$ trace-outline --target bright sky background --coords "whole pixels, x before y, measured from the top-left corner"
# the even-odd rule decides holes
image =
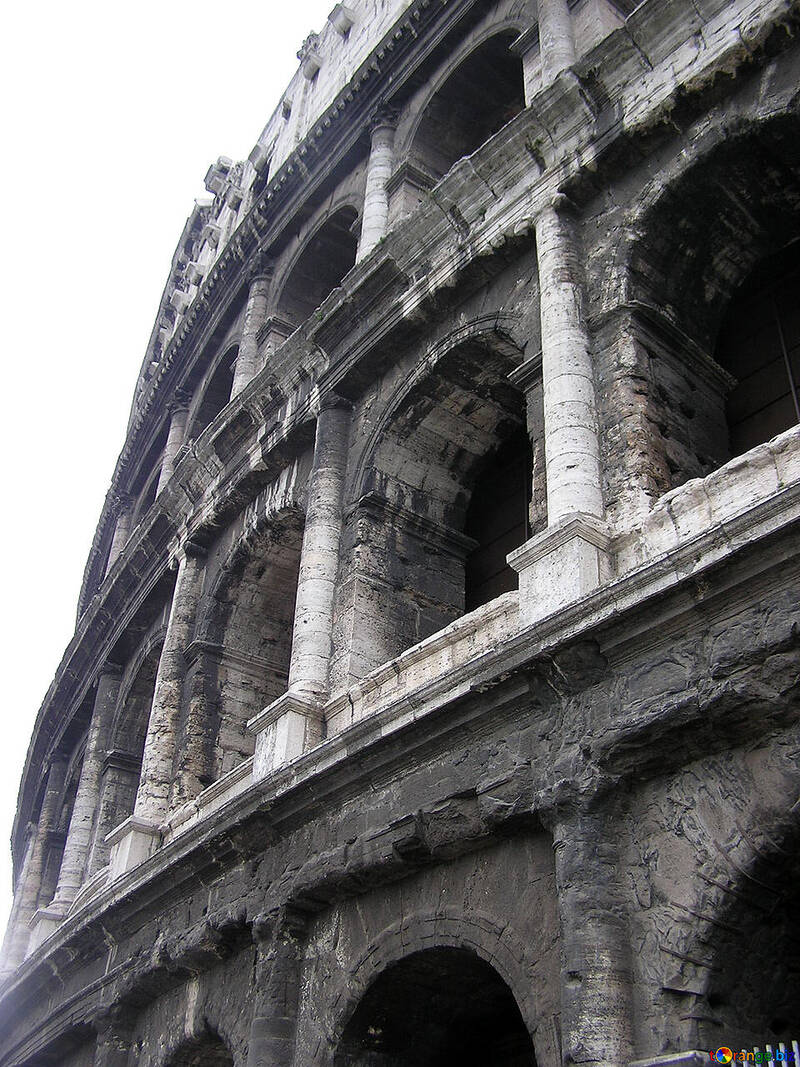
[[[204,196],[203,176],[219,155],[246,158],[297,65],[296,52],[309,32],[321,30],[334,0],[225,0],[141,0],[135,5],[112,4],[105,0],[46,1],[8,5],[0,48],[0,98],[3,104],[0,180],[2,329],[4,338],[0,453],[4,458],[0,557],[4,566],[2,630],[2,742],[0,746],[0,941],[11,902],[10,834],[21,771],[35,716],[74,628],[77,599],[86,558],[124,434],[133,391],[174,249],[195,198]]]

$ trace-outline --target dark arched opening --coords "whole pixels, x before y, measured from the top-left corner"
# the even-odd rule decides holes
[[[205,388],[202,398],[193,415],[186,439],[196,439],[204,430],[228,404],[230,400],[238,348],[234,347],[226,352],[215,369]]]
[[[412,161],[436,181],[447,172],[457,160],[471,154],[525,107],[522,62],[508,50],[518,34],[515,30],[493,36],[469,54],[431,98],[425,109],[416,131],[410,153]]]
[[[722,1040],[733,1048],[786,1044],[800,1037],[800,875],[800,830],[793,826],[788,833],[776,827],[771,832],[775,850],[765,851],[732,887],[728,899],[729,905],[719,916],[714,928],[713,960],[706,995],[707,1007],[696,1016],[701,1020],[699,1039],[709,1048],[716,1048]]]
[[[355,264],[357,249],[357,239],[352,231],[358,215],[353,208],[343,207],[332,214],[310,239],[291,271],[283,287],[277,306],[277,317],[296,327],[306,320],[323,302]]]
[[[187,1042],[168,1059],[166,1067],[233,1067],[234,1061],[230,1052],[222,1040],[214,1034],[208,1034],[207,1036]]]
[[[187,699],[207,702],[213,710],[214,725],[209,738],[208,778],[214,781],[253,753],[254,741],[246,722],[287,690],[291,654],[294,614],[304,523],[300,511],[290,511],[277,518],[241,549],[238,559],[229,560],[222,578],[204,604],[199,633],[198,652],[188,667],[186,686]]]
[[[716,361],[735,378],[737,383],[727,397],[727,416],[731,456],[738,455],[800,422],[800,301],[800,240],[796,240],[776,254],[762,261],[734,294],[718,336],[716,351]]]
[[[520,427],[487,460],[485,467],[476,480],[465,521],[465,534],[477,542],[477,546],[465,560],[465,610],[470,611],[504,593],[518,588],[518,574],[506,562],[507,555],[527,539],[529,530],[529,511],[531,480],[531,446],[526,427]]]
[[[437,948],[418,952],[387,968],[367,991],[345,1029],[334,1062],[334,1067],[507,1067],[535,1067],[534,1047],[511,990],[493,968],[468,949]]]

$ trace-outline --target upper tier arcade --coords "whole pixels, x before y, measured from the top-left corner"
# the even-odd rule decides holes
[[[758,747],[759,729],[783,730],[796,700],[790,677],[798,632],[790,595],[800,514],[800,141],[798,3],[778,0],[478,0],[351,0],[303,43],[296,73],[246,161],[217,160],[180,237],[134,396],[128,430],[87,563],[75,633],[38,715],[22,781],[13,838],[15,902],[3,951],[4,1003],[22,1006],[0,1049],[0,1065],[58,1061],[60,1041],[103,1040],[91,997],[137,1007],[184,980],[197,984],[169,1062],[230,1062],[219,1024],[190,1019],[206,965],[256,939],[268,1005],[286,995],[332,997],[336,976],[298,982],[293,953],[315,921],[321,960],[325,909],[370,885],[463,853],[505,847],[505,834],[538,834],[520,875],[529,913],[561,916],[522,1001],[515,948],[491,946],[488,920],[467,963],[459,939],[428,945],[420,911],[407,916],[416,955],[397,962],[389,917],[374,952],[389,968],[375,985],[394,1005],[388,1019],[423,1010],[399,979],[439,973],[435,996],[448,1013],[481,988],[512,1035],[514,1061],[620,1063],[679,1043],[660,1028],[661,995],[678,987],[647,956],[657,937],[641,933],[642,961],[621,944],[624,893],[647,894],[609,875],[625,845],[595,846],[637,785],[682,766],[685,721],[698,731],[693,759],[722,750],[711,725],[730,690],[709,633],[743,633],[750,664],[770,660],[758,685],[740,687],[725,744]],[[330,1063],[362,1064],[382,1010],[355,964],[327,1039]],[[146,942],[174,881],[176,895],[213,884],[205,904],[214,947],[180,944],[174,967]],[[430,848],[424,825],[380,790],[412,778],[433,754],[444,843]],[[292,840],[266,885],[224,907],[229,867],[257,880],[260,857]],[[768,1006],[715,994],[727,1024],[756,1035]],[[331,882],[313,865],[341,854],[358,870]],[[687,966],[701,950],[676,934],[669,950]],[[765,803],[764,825],[781,823],[774,789]],[[116,947],[139,936],[131,973]],[[780,898],[780,931],[789,930],[791,908]],[[296,1045],[315,1060],[300,1020]],[[468,756],[441,754],[468,737]],[[760,623],[734,622],[765,604]],[[792,948],[784,968],[789,984],[798,960]],[[503,792],[513,778],[526,803]],[[515,769],[491,777],[506,756]]]

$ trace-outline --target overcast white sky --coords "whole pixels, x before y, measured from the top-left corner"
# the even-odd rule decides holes
[[[202,196],[205,170],[219,155],[246,158],[297,64],[296,52],[309,32],[321,29],[334,0],[225,0],[141,0],[135,5],[110,4],[105,0],[46,0],[42,3],[13,3],[6,12],[0,56],[0,98],[4,104],[0,190],[3,357],[1,440],[4,470],[0,529],[5,609],[2,614],[3,737],[0,746],[0,940],[11,902],[10,834],[20,773],[35,715],[73,631],[81,577],[99,513],[123,439],[133,389],[177,239],[195,198]]]

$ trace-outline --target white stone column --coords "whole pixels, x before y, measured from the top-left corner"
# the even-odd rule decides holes
[[[64,784],[67,762],[61,754],[55,754],[47,771],[45,791],[37,822],[31,828],[28,843],[16,886],[12,908],[0,956],[0,974],[12,973],[22,962],[30,950],[31,923],[38,909],[44,866],[46,861],[50,834],[56,825]],[[46,924],[49,933],[54,924]]]
[[[583,269],[572,221],[566,212],[550,205],[541,212],[535,222],[539,276],[542,341],[542,371],[544,390],[545,444],[548,480],[548,520],[551,525],[576,512],[602,517],[603,511],[594,381],[589,339],[583,315]]]
[[[106,566],[105,575],[109,572],[121,554],[130,536],[133,502],[129,494],[118,494],[114,499],[115,526]]]
[[[170,423],[167,440],[164,449],[156,493],[157,497],[164,488],[171,477],[174,470],[176,456],[185,439],[187,420],[190,397],[180,390],[170,406]]]
[[[259,333],[267,319],[273,269],[269,258],[259,254],[248,272],[249,289],[238,353],[235,364],[231,395],[231,399],[238,395],[259,371],[258,340]]]
[[[84,881],[96,812],[99,805],[102,767],[120,687],[121,667],[108,661],[101,670],[86,742],[82,767],[65,844],[55,895],[50,907],[65,914]]]
[[[307,510],[298,580],[288,692],[247,724],[257,735],[253,774],[258,778],[294,758],[320,740],[322,727],[321,706],[328,694],[330,657],[332,649],[333,610],[342,528],[342,507],[351,415],[350,404],[335,398],[327,398],[318,416],[313,465],[309,485]]]
[[[520,610],[523,621],[529,623],[589,593],[610,577],[609,539],[604,520],[600,456],[594,381],[589,335],[584,320],[583,270],[579,245],[565,198],[559,197],[537,216],[536,227],[542,343],[542,368],[548,528],[509,555],[508,561],[520,574]]]
[[[357,261],[364,259],[387,233],[389,206],[388,186],[394,166],[394,147],[396,114],[387,110],[378,113],[371,126],[371,149],[368,163],[361,232],[357,256]]]
[[[205,551],[189,541],[182,548],[166,633],[159,663],[143,753],[141,772],[133,815],[108,835],[107,840],[112,847],[111,860],[111,877],[115,878],[148,857],[159,844],[162,824],[166,820],[176,754],[184,677],[186,672],[184,653],[189,644],[203,579]]]
[[[568,0],[538,0],[538,17],[542,78],[542,82],[545,87],[562,71],[574,65],[576,58],[576,52],[574,28],[569,7]]]

